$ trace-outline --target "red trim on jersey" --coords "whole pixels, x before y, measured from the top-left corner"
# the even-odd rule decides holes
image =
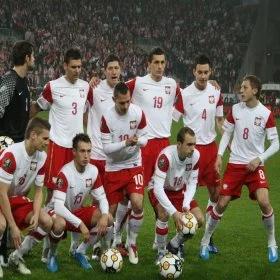
[[[105,118],[102,116],[101,121],[101,128],[100,129],[102,133],[110,133],[110,131],[106,122]]]
[[[268,119],[266,123],[266,127],[265,125],[266,128],[271,128],[276,126],[275,118],[274,117],[272,113],[271,111]]]
[[[96,179],[93,185],[92,189],[96,189],[102,186],[103,185],[100,177],[99,174],[98,174]]]
[[[166,173],[168,171],[169,167],[169,161],[166,155],[165,154],[161,154],[157,161],[157,166],[161,171]]]
[[[134,89],[135,89],[136,79],[133,79],[128,81],[127,80],[126,84],[128,87],[130,91],[132,97],[133,93]]]
[[[51,90],[50,83],[47,83],[44,88],[42,94],[42,95],[44,98],[45,99],[50,103],[53,103],[52,93]]]
[[[193,170],[197,170],[199,166],[199,161],[198,161],[193,168]]]
[[[138,129],[142,129],[146,127],[147,124],[145,115],[143,111],[142,110],[142,115],[141,120],[138,126]]]
[[[176,98],[174,104],[174,108],[175,106],[176,110],[183,114],[184,112],[183,101],[180,88],[177,85],[176,90]]]
[[[0,163],[0,167],[5,171],[10,174],[13,174],[15,172],[16,168],[16,163],[14,155],[10,152],[6,152],[2,158],[1,157]]]
[[[87,97],[87,101],[88,101],[91,107],[93,104],[93,91],[91,87],[89,87],[89,89]]]
[[[218,101],[216,107],[221,106],[223,106],[223,102],[222,95],[221,93]]]
[[[38,175],[45,175],[46,165],[46,160],[44,164],[38,172]]]
[[[55,186],[55,190],[58,190],[66,193],[67,191],[68,186],[68,182],[66,177],[63,172],[60,172],[57,177],[57,180]]]
[[[233,125],[235,123],[232,113],[232,109],[230,109],[228,113],[226,118],[228,122],[232,123]]]

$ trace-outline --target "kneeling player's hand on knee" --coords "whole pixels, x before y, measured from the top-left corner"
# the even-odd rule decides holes
[[[84,223],[82,221],[79,227],[81,233],[83,237],[85,242],[86,242],[88,241],[90,237],[90,233],[88,229]]]
[[[33,215],[30,220],[29,224],[30,224],[28,228],[27,227],[28,231],[31,231],[37,228],[38,224],[38,216]]]
[[[102,214],[97,224],[97,234],[100,235],[105,235],[107,231],[108,221],[108,215],[106,214]]]
[[[14,226],[10,227],[11,231],[11,235],[15,248],[18,249],[20,247],[21,243],[21,233],[19,229],[15,224]]]

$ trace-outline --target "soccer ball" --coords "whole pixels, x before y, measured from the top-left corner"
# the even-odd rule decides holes
[[[169,253],[168,252],[160,261],[159,267],[160,269],[160,274],[166,279],[174,279],[178,278],[181,274],[182,272],[182,260],[177,256],[173,254]]]
[[[104,251],[101,256],[100,261],[102,269],[106,272],[118,272],[121,270],[123,265],[123,261],[122,257],[120,253],[117,249],[108,249]]]
[[[15,142],[9,137],[7,136],[0,136],[0,151],[3,150],[9,146]]]
[[[183,228],[182,229],[183,234],[188,235],[193,235],[195,234],[198,227],[198,224],[196,219],[194,215],[189,212],[188,213],[184,213],[183,217],[182,215],[182,220],[184,224]]]

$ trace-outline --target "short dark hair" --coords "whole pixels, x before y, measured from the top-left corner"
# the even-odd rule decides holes
[[[12,57],[12,63],[15,67],[16,66],[24,65],[25,61],[26,55],[30,57],[34,49],[34,47],[30,42],[26,41],[18,41],[13,45],[11,57]]]
[[[117,55],[113,54],[109,54],[104,61],[104,69],[106,69],[109,63],[112,62],[117,61],[120,65],[121,63],[120,59]]]
[[[86,134],[84,133],[80,133],[78,134],[74,137],[72,141],[72,145],[73,149],[77,150],[79,142],[91,143],[90,137]]]
[[[208,64],[210,68],[212,68],[212,64],[209,58],[209,57],[204,54],[201,54],[197,56],[194,61],[193,65],[193,69],[196,69],[196,66],[199,64],[203,65]]]
[[[71,60],[77,60],[82,59],[82,56],[80,50],[77,48],[71,48],[67,50],[64,56],[64,63],[68,64],[70,61]]]
[[[257,89],[256,98],[258,99],[260,98],[262,86],[261,81],[257,76],[253,75],[246,75],[243,79],[243,81],[249,81],[251,86],[253,89]]]
[[[119,84],[118,82],[114,88],[114,91],[113,96],[116,97],[120,94],[124,94],[123,95],[127,94],[127,93],[129,90],[128,85],[127,87],[126,83],[122,82],[119,82]]]
[[[185,134],[188,134],[192,136],[195,136],[195,133],[191,128],[187,127],[182,127],[177,134],[177,142],[183,143],[185,139]]]
[[[148,55],[148,62],[151,63],[153,59],[153,56],[156,55],[164,55],[166,58],[166,54],[165,52],[162,48],[158,47],[154,48],[153,48]]]
[[[49,131],[51,127],[48,121],[38,117],[34,117],[36,118],[31,119],[28,124],[25,133],[25,139],[29,139],[30,136],[32,131],[34,131],[37,133],[35,134],[40,134],[44,129]]]

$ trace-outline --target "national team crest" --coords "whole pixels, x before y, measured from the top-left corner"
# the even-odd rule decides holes
[[[135,119],[134,121],[130,121],[130,129],[136,129],[137,125],[137,121]]]
[[[86,187],[91,187],[92,185],[92,179],[86,179]]]
[[[215,98],[212,94],[212,96],[209,96],[209,104],[214,104],[215,102]]]
[[[169,95],[170,95],[171,91],[171,86],[165,86],[165,93]]]
[[[57,179],[56,183],[57,187],[61,188],[63,186],[64,182],[62,178],[57,178]]]
[[[84,89],[80,88],[82,89],[79,89],[80,97],[83,98],[85,97]]]
[[[260,117],[255,117],[254,125],[259,126],[261,125],[261,122],[262,118]]]
[[[37,167],[37,162],[32,161],[30,165],[30,170],[32,171],[36,171]]]
[[[191,171],[192,169],[192,164],[186,164],[186,168],[185,171]]]

